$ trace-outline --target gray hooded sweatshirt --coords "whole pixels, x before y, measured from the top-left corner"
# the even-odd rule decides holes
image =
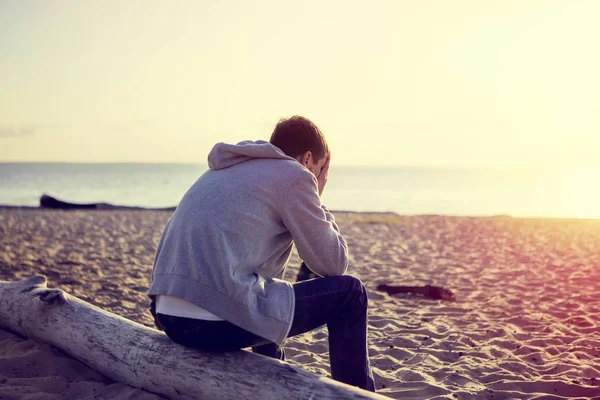
[[[282,279],[294,242],[300,256],[312,271],[322,276],[338,276],[346,273],[348,262],[347,243],[341,235],[332,215],[320,202],[317,180],[312,173],[294,159],[284,154],[279,148],[264,141],[244,141],[236,145],[217,143],[208,156],[209,168],[191,187],[182,199],[163,232],[156,253],[149,296],[170,295],[189,301],[232,323],[257,335],[281,345],[289,333],[294,314],[294,293],[292,285]]]

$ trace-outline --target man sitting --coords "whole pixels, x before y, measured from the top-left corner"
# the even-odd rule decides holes
[[[374,383],[367,352],[367,293],[360,279],[345,274],[348,266],[347,242],[340,233],[333,216],[321,202],[321,196],[326,185],[331,156],[324,136],[316,125],[304,117],[296,116],[279,121],[269,141],[244,141],[235,145],[217,143],[208,156],[209,168],[188,190],[164,229],[156,253],[149,296],[155,302],[157,323],[173,341],[181,345],[208,351],[231,351],[252,347],[254,352],[283,359],[282,346],[286,338],[310,331],[326,324],[328,328],[331,372],[333,379],[374,392]],[[311,271],[322,277],[292,284],[282,279],[294,242],[300,256]]]

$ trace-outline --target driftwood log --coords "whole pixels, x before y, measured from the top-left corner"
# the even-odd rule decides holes
[[[141,389],[175,399],[383,399],[387,397],[365,391],[291,367],[289,364],[245,351],[217,354],[188,349],[173,343],[163,333],[100,309],[61,290],[46,288],[47,280],[42,276],[34,276],[25,280],[13,282],[0,281],[0,327],[53,346],[109,378]]]
[[[381,284],[376,287],[376,290],[385,292],[391,295],[398,294],[411,294],[423,297],[429,299],[437,300],[456,301],[456,297],[454,293],[448,289],[441,287],[428,285],[422,286],[413,286],[393,285]]]

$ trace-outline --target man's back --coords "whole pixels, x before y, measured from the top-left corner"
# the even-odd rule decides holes
[[[173,255],[168,259],[173,262],[173,257],[190,256],[185,253],[187,249],[197,257],[194,264],[199,264],[203,267],[189,272],[191,277],[218,262],[233,275],[242,267],[249,265],[260,270],[261,276],[278,277],[291,249],[292,238],[287,228],[283,225],[281,217],[288,195],[286,186],[301,179],[303,172],[296,162],[279,159],[255,159],[225,169],[208,171],[197,180],[183,197],[172,217],[165,235],[165,242],[183,251],[185,255]],[[214,276],[203,278],[203,283],[212,286],[220,286],[220,282],[210,281]],[[176,261],[182,264],[190,261],[183,259]],[[186,247],[176,241],[186,241]]]

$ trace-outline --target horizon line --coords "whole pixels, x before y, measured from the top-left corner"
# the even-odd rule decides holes
[[[344,163],[334,165],[337,167],[345,167],[375,169],[415,168],[422,169],[483,169],[487,170],[500,169],[528,169],[532,170],[541,169],[548,169],[548,166],[536,164],[536,165],[519,164],[489,165],[455,165],[415,164],[379,165],[349,164]],[[59,164],[82,165],[170,165],[207,166],[208,162],[188,162],[166,161],[8,161],[0,160],[0,165],[13,164]],[[600,165],[554,165],[551,169],[600,169]]]

